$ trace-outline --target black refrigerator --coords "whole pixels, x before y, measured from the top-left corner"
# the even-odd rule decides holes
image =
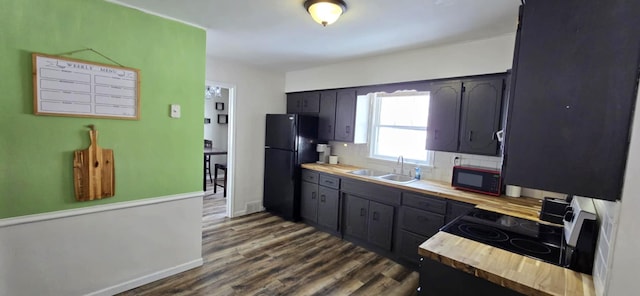
[[[263,204],[266,210],[288,220],[295,221],[299,220],[300,200],[300,164],[313,162],[317,160],[316,144],[318,121],[317,117],[299,115],[295,114],[266,114],[266,121],[264,184]]]

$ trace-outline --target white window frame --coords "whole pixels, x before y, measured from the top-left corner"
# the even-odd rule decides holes
[[[370,133],[369,158],[373,159],[389,161],[397,161],[399,156],[392,156],[377,154],[378,132],[378,128],[382,126],[379,123],[381,104],[379,97],[405,96],[412,94],[423,93],[425,92],[409,91],[397,91],[393,93],[374,93],[370,94],[372,107],[371,110]],[[418,159],[404,158],[404,163],[412,163],[424,166],[433,167],[434,155],[433,151],[427,150],[426,159]],[[389,126],[385,125],[385,127],[394,127],[413,130],[422,130],[426,133],[426,127],[422,128],[418,128],[411,126]]]

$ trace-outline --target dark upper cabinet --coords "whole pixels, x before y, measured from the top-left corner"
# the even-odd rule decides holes
[[[498,75],[466,80],[451,80],[434,83],[430,89],[430,102],[427,129],[427,138],[426,149],[430,150],[456,152],[487,155],[499,155],[498,144],[495,134],[501,128],[501,111],[503,100],[503,88],[505,75]]]
[[[504,81],[503,77],[498,78],[482,79],[467,81],[463,81],[463,94],[461,110],[461,118],[459,144],[458,152],[474,154],[495,155],[498,153],[498,143],[495,132],[499,131],[501,124],[501,111],[503,95]]]
[[[337,93],[334,89],[329,91],[324,91],[320,93],[320,101],[318,119],[318,134],[319,140],[326,141],[334,140],[334,136],[336,116],[336,107]]]
[[[356,90],[339,90],[336,94],[335,128],[334,140],[345,142],[353,142],[354,140],[357,100]]]
[[[318,114],[320,107],[320,92],[307,92],[291,93],[287,95],[287,114]]]
[[[448,81],[433,84],[430,90],[429,115],[427,126],[427,138],[426,149],[431,150],[456,152],[458,147],[459,116],[460,112],[462,83],[459,81]]]
[[[504,173],[506,183],[527,187],[610,200],[620,199],[628,148],[629,130],[637,93],[638,71],[640,56],[640,1],[629,1],[619,0],[597,1],[565,0],[561,1],[527,1],[521,10],[521,17],[513,68],[514,74],[506,133]]]

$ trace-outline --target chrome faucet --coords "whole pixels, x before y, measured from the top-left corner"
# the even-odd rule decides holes
[[[402,155],[400,155],[397,160],[397,161],[396,165],[400,164],[401,168],[400,173],[400,175],[404,175],[404,159]]]

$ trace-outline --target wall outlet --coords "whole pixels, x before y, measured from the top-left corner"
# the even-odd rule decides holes
[[[173,118],[180,118],[181,116],[181,109],[180,105],[176,104],[171,104],[170,107],[170,117]]]

